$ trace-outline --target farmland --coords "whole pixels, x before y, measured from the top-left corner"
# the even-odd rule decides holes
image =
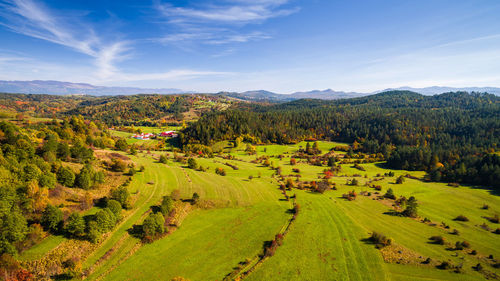
[[[331,180],[336,183],[338,189],[319,194],[298,190],[293,191],[302,210],[281,247],[249,276],[249,280],[340,279],[361,280],[397,280],[452,279],[458,276],[463,280],[479,280],[485,277],[471,268],[478,263],[488,263],[486,255],[500,256],[500,240],[497,235],[478,227],[483,223],[489,223],[482,217],[499,212],[500,200],[487,190],[464,187],[454,187],[409,178],[401,185],[393,184],[394,178],[407,171],[395,171],[395,176],[385,178],[377,183],[382,186],[382,192],[391,187],[397,195],[418,197],[420,216],[438,224],[434,226],[412,219],[387,214],[391,206],[370,196],[360,196],[352,202],[341,198],[342,193],[354,189],[359,193],[371,189],[363,185],[365,181],[390,171],[375,163],[362,165],[366,170],[360,178],[359,186],[346,186],[346,179],[360,171],[347,164],[343,165],[342,172]],[[271,169],[250,162],[255,156],[246,155],[242,147],[228,149],[238,160],[223,160],[219,158],[197,158],[199,165],[207,167],[207,172],[195,171],[171,160],[166,164],[157,163],[154,159],[159,155],[141,153],[132,160],[147,167],[144,173],[135,177],[130,187],[132,193],[138,193],[136,208],[86,262],[84,266],[96,264],[88,280],[149,280],[181,276],[193,280],[220,280],[241,262],[262,252],[262,242],[271,240],[286,221],[289,202],[280,201],[281,195]],[[151,205],[156,204],[162,195],[168,194],[175,189],[179,189],[184,199],[196,191],[202,199],[213,201],[215,206],[192,210],[179,228],[164,238],[150,244],[140,245],[139,239],[127,235],[126,230],[140,221]],[[445,246],[430,244],[429,237],[439,235],[452,242],[466,240],[480,254],[473,256],[466,251],[449,251]],[[394,248],[383,253],[365,240],[372,231],[378,231],[392,238]],[[305,144],[285,146],[257,146],[258,156],[292,153]],[[315,180],[324,168],[299,162],[295,167],[299,168],[303,180]],[[463,273],[456,273],[435,268],[439,262],[445,260],[463,267]],[[291,174],[290,157],[272,158],[273,162],[283,168],[282,174]],[[217,167],[225,167],[226,161],[236,165],[238,170],[227,169],[227,175],[222,177],[212,172]],[[342,144],[321,142],[319,147],[324,151]],[[469,222],[459,222],[452,220],[462,213],[469,218]],[[460,236],[450,234],[451,229],[459,229]],[[424,175],[420,172],[411,172],[418,179]],[[428,257],[433,261],[431,265],[422,264]],[[481,209],[484,203],[492,207],[486,211]],[[441,222],[448,225],[449,229],[440,227]],[[487,270],[495,273],[494,267],[488,266]],[[111,256],[101,257],[111,250]],[[256,176],[248,181],[250,175]]]

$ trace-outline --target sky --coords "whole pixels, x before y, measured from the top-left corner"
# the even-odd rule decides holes
[[[280,93],[330,88],[335,90],[365,92],[404,86],[416,87],[439,86],[463,87],[474,86],[500,87],[500,0],[343,0],[199,0],[195,1],[145,0],[98,1],[88,0],[0,0],[0,80],[52,80],[87,83],[108,86],[130,86],[148,88],[172,88],[201,92],[242,91],[263,89]]]

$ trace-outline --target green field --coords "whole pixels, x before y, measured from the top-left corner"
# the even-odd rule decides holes
[[[295,189],[287,193],[297,195],[300,213],[275,255],[265,260],[245,279],[252,280],[484,280],[484,275],[471,268],[480,262],[489,273],[500,274],[499,270],[492,267],[487,256],[500,257],[500,236],[479,227],[485,222],[492,230],[500,226],[484,219],[500,212],[500,199],[488,190],[469,187],[451,187],[441,183],[433,183],[407,178],[404,184],[394,184],[395,178],[408,172],[395,170],[395,177],[386,177],[374,183],[382,186],[381,195],[390,187],[396,195],[415,196],[419,203],[419,216],[438,224],[434,226],[413,219],[390,215],[391,206],[370,196],[359,195],[355,201],[346,201],[341,195],[350,190],[375,192],[365,182],[389,171],[381,163],[361,164],[365,171],[361,171],[345,163],[338,175],[331,178],[339,189],[320,194]],[[135,175],[129,189],[135,199],[134,208],[126,212],[122,221],[83,263],[83,269],[89,271],[88,280],[169,280],[177,276],[195,280],[221,280],[246,259],[253,259],[262,253],[264,242],[272,240],[289,218],[290,202],[284,201],[277,180],[272,176],[275,171],[261,165],[252,163],[256,156],[246,154],[243,146],[232,148],[223,143],[224,150],[236,158],[228,161],[220,157],[197,159],[198,164],[209,170],[205,172],[192,170],[170,158],[167,164],[158,163],[155,159],[164,152],[142,153],[131,157],[136,164],[146,166],[146,171]],[[194,191],[204,200],[213,203],[212,208],[193,208],[178,229],[151,244],[142,244],[139,239],[129,235],[127,231],[135,224],[140,224],[151,207],[175,189],[180,189],[182,198],[189,199]],[[293,174],[292,168],[300,169],[301,180],[318,180],[325,167],[310,165],[301,160],[294,166],[289,165],[291,155],[306,143],[293,145],[269,145],[257,147],[257,156],[269,155],[271,163],[281,167],[284,175]],[[365,241],[374,230],[393,239],[393,246],[403,251],[401,262],[385,262],[383,253],[373,245]],[[453,251],[444,246],[429,243],[429,236],[440,235],[453,245],[457,241],[468,241],[472,247],[463,251]],[[30,250],[29,256],[35,256],[54,246],[55,241],[48,240]],[[439,269],[435,266],[444,260],[456,265],[462,265],[462,273]],[[320,142],[318,147],[325,153],[340,143]],[[355,175],[360,182],[358,186],[346,186],[346,181]],[[469,217],[469,222],[458,222],[453,220],[458,214]],[[228,175],[219,177],[214,171],[216,167],[224,168]],[[421,179],[425,172],[409,172],[413,176]],[[421,262],[430,257],[433,263],[427,265]],[[231,169],[225,162],[237,166],[238,170]],[[449,225],[449,230],[439,226],[442,222]],[[455,228],[461,235],[449,234]],[[490,206],[488,210],[480,208],[485,204]],[[471,250],[476,250],[478,255],[470,255]],[[285,155],[281,160],[276,155]],[[411,258],[403,257],[408,252]]]

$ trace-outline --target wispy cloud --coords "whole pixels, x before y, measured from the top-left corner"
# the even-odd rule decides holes
[[[229,22],[246,23],[265,20],[276,17],[289,15],[297,11],[299,8],[285,9],[278,8],[288,2],[288,1],[283,0],[281,1],[231,1],[232,3],[228,5],[213,5],[203,8],[192,8],[176,7],[170,4],[163,4],[158,6],[160,10],[166,17],[171,17],[178,22],[202,21],[223,22]]]
[[[242,31],[244,26],[252,24],[258,24],[272,18],[291,15],[300,9],[297,7],[287,7],[289,0],[230,0],[228,1],[221,1],[217,4],[205,4],[192,7],[185,7],[175,6],[169,3],[157,3],[156,8],[166,20],[167,25],[176,27],[173,29],[182,31],[169,34],[160,39],[159,41],[166,44],[175,44],[181,42],[198,42],[204,44],[208,44],[217,45],[235,43],[242,43],[266,39],[270,39],[272,35],[260,30]]]
[[[0,15],[4,20],[0,24],[15,32],[25,35],[68,47],[76,51],[94,58],[100,77],[104,79],[112,75],[116,69],[114,64],[122,58],[127,50],[128,41],[119,41],[108,43],[103,42],[101,38],[97,36],[94,30],[89,26],[76,19],[71,20],[67,18],[56,15],[42,4],[31,0],[6,0],[0,3],[1,10]]]
[[[14,32],[43,40],[67,47],[77,52],[91,57],[96,71],[86,66],[73,66],[69,67],[52,63],[35,62],[28,57],[5,55],[0,55],[0,66],[8,66],[17,61],[16,67],[23,70],[25,74],[23,77],[27,77],[39,75],[48,78],[50,74],[56,72],[60,75],[55,79],[59,79],[70,73],[74,78],[96,83],[120,82],[148,80],[182,80],[195,78],[203,76],[228,75],[222,72],[187,70],[173,70],[165,72],[155,73],[136,74],[123,72],[118,68],[117,63],[129,58],[132,42],[128,40],[110,40],[97,34],[90,23],[85,22],[83,18],[75,16],[63,16],[50,9],[41,3],[33,0],[0,0],[0,24]],[[248,36],[239,38],[235,36],[223,39],[216,37],[206,37],[216,44],[221,40],[250,40],[259,34],[249,34]],[[5,72],[0,70],[0,76],[10,76]]]

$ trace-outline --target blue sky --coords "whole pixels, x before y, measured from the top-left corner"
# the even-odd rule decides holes
[[[367,92],[392,87],[406,86],[419,87],[434,86],[500,86],[500,1],[494,0],[383,0],[350,1],[318,0],[271,0],[155,1],[27,0],[0,0],[0,80],[54,80],[91,83],[98,85],[131,86],[154,88],[175,88],[206,92],[264,89],[281,93],[330,88],[337,90]]]

